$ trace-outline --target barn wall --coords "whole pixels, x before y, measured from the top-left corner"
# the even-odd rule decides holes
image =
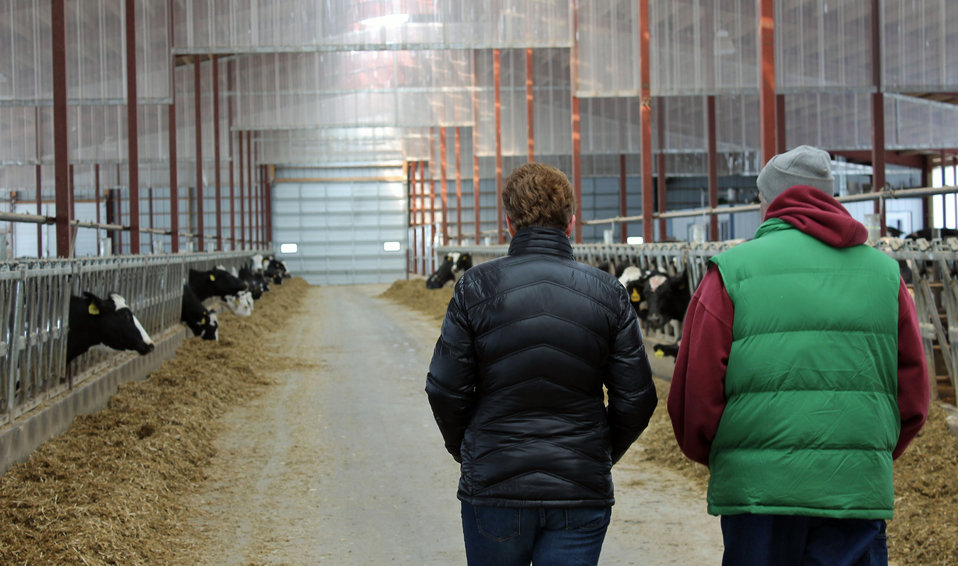
[[[297,252],[290,254],[278,253],[277,257],[286,263],[288,269],[312,284],[329,285],[391,282],[406,277],[405,256],[409,245],[407,241],[407,208],[403,168],[394,166],[334,168],[291,167],[277,168],[272,189],[272,239],[278,251],[283,244],[297,243]],[[401,242],[399,251],[385,251],[384,242]]]

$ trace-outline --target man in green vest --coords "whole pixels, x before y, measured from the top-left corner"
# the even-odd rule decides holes
[[[914,304],[895,261],[866,243],[867,231],[832,195],[834,185],[828,152],[804,145],[772,158],[757,177],[763,222],[752,239],[714,257],[687,310],[667,406],[676,438],[686,456],[709,467],[708,513],[720,516],[725,546],[724,565],[887,565],[885,522],[893,513],[892,463],[917,434],[927,417],[929,396],[926,364]]]

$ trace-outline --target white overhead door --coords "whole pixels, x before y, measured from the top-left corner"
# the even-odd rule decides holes
[[[405,277],[407,215],[404,171],[401,166],[372,167],[324,168],[286,167],[276,169],[272,191],[272,236],[277,255],[294,275],[303,277],[311,284],[328,285],[390,282]],[[288,254],[289,244],[296,244],[296,251]]]

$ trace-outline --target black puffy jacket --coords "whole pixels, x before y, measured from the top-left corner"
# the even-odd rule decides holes
[[[539,506],[594,507],[614,504],[611,468],[646,427],[656,405],[656,394],[637,318],[623,286],[610,274],[575,261],[568,237],[559,229],[533,227],[520,230],[513,239],[507,256],[471,267],[457,282],[429,368],[426,391],[448,451],[462,464],[458,498],[473,505],[520,507]],[[608,408],[604,401],[603,385],[608,389]]]

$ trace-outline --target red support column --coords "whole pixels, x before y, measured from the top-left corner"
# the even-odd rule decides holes
[[[781,94],[776,94],[776,153],[783,153],[787,151],[786,138],[786,106],[785,95]]]
[[[574,243],[582,243],[582,197],[581,174],[581,137],[580,114],[580,103],[576,93],[578,78],[578,2],[573,0],[572,6],[573,26],[573,41],[570,56],[571,132],[572,140],[572,180],[575,204],[577,213],[574,230]]]
[[[426,212],[425,197],[426,193],[425,186],[426,163],[424,161],[420,163],[420,177],[421,213],[422,238],[421,245],[421,253],[420,257],[422,264],[422,273],[427,274],[426,263],[426,223],[425,216]]]
[[[35,166],[36,182],[36,213],[39,217],[43,215],[42,208],[42,195],[41,172],[41,166],[39,163]],[[43,257],[42,248],[43,228],[43,224],[37,224],[37,255],[38,259]],[[39,152],[37,157],[39,160]]]
[[[443,125],[439,127],[440,159],[440,185],[441,191],[440,195],[441,199],[441,236],[443,245],[448,245],[449,240],[448,233],[448,224],[447,220],[448,208],[447,166],[447,148],[446,129]]]
[[[231,250],[237,250],[235,223],[236,225],[235,204],[236,200],[234,170],[235,155],[233,151],[232,124],[233,111],[232,106],[232,97],[227,97],[227,104],[228,126],[227,130],[229,161],[229,200],[230,232]],[[227,74],[228,90],[232,92],[233,86],[233,67],[232,63],[227,63]]]
[[[775,122],[776,112],[775,96],[774,21],[774,0],[758,0],[759,6],[759,44],[760,66],[760,120],[762,159],[763,165],[775,155],[776,143],[776,126]]]
[[[240,249],[246,249],[245,224],[245,198],[244,194],[245,174],[244,163],[243,134],[240,130],[238,133],[238,148],[239,162],[238,166],[239,186],[239,206],[240,240]]]
[[[456,184],[457,225],[457,245],[462,245],[463,234],[462,231],[462,186],[461,163],[461,140],[460,127],[456,126],[454,131],[455,141]]]
[[[534,102],[533,79],[533,48],[526,48],[526,91],[527,113],[528,152],[528,162],[534,162]]]
[[[179,253],[179,206],[178,185],[177,128],[176,108],[175,57],[171,57],[170,66],[170,81],[171,103],[168,108],[169,164],[170,217],[171,247],[171,253]],[[171,2],[168,6],[168,44],[173,45],[174,34],[173,29],[174,24],[173,7]]]
[[[642,195],[643,241],[648,244],[654,240],[653,209],[654,205],[653,192],[651,125],[650,54],[649,0],[639,0],[640,26],[640,82],[641,86],[640,103],[641,144],[642,158]]]
[[[667,209],[667,181],[666,168],[667,170],[665,147],[665,98],[660,98],[657,105],[658,109],[658,114],[657,141],[659,152],[657,158],[657,182],[658,204],[658,211],[663,214]],[[667,233],[667,219],[659,217],[659,234],[661,240],[665,240]]]
[[[53,111],[54,119],[53,130],[55,169],[54,173],[56,192],[55,199],[56,211],[57,257],[68,257],[71,251],[72,236],[71,223],[73,216],[71,190],[69,178],[68,128],[69,118],[67,103],[67,73],[65,40],[66,42],[65,0],[51,0],[51,19],[53,87]]]
[[[138,116],[137,93],[136,40],[135,0],[125,0],[125,21],[127,93],[128,148],[130,228],[130,253],[135,255],[140,253],[140,232],[138,158]]]
[[[202,140],[202,117],[201,76],[200,61],[197,56],[193,56],[194,74],[194,113],[196,165],[196,206],[198,239],[196,251],[201,252],[205,251],[204,238],[204,212],[203,179]]]
[[[477,91],[479,89],[474,88],[472,97],[473,105],[473,177],[474,219],[475,245],[481,244],[480,200],[480,182],[479,159],[478,155],[479,147],[479,140],[478,136],[479,126],[478,96]],[[473,66],[475,70],[477,59],[477,52],[474,52]],[[473,75],[473,87],[476,87],[477,80],[474,70]]]
[[[220,126],[219,103],[219,78],[218,55],[212,55],[212,64],[213,104],[214,148],[215,209],[216,219],[216,251],[223,251],[222,222],[222,209],[220,151]]]
[[[494,86],[494,108],[495,130],[496,160],[496,181],[497,185],[496,200],[496,213],[495,226],[497,243],[502,245],[505,241],[505,235],[503,231],[502,191],[503,187],[501,121],[501,82],[500,49],[493,49]]]
[[[414,161],[410,163],[407,178],[407,187],[409,214],[408,215],[408,223],[412,236],[412,243],[411,247],[412,255],[412,273],[418,273],[418,264],[415,258],[415,254],[418,249],[418,242],[415,219],[417,210],[416,201],[415,181],[418,162]],[[407,249],[407,272],[410,267],[409,251]]]
[[[627,200],[627,178],[626,155],[620,153],[619,160],[619,215],[624,217],[628,215]],[[628,223],[622,222],[620,228],[620,239],[621,243],[626,243],[628,236]]]
[[[250,249],[254,249],[254,239],[253,206],[253,194],[254,190],[252,178],[253,161],[252,146],[252,131],[246,131],[247,143],[246,147],[247,153],[246,171],[249,191],[249,204],[248,208],[249,214],[249,243]]]
[[[717,153],[716,114],[715,95],[708,95],[705,100],[706,108],[707,149],[708,191],[709,207],[715,209],[718,205]],[[719,237],[717,214],[709,214],[709,241],[718,241]]]
[[[881,24],[880,20],[881,8],[881,0],[872,0],[871,50],[872,68],[872,79],[875,90],[872,94],[871,104],[873,133],[872,146],[872,165],[873,169],[872,184],[872,192],[880,192],[885,188],[886,176],[884,106],[882,86],[881,48]],[[880,235],[884,237],[887,233],[886,226],[885,211],[880,199],[875,199],[874,204],[874,212],[879,215]]]

